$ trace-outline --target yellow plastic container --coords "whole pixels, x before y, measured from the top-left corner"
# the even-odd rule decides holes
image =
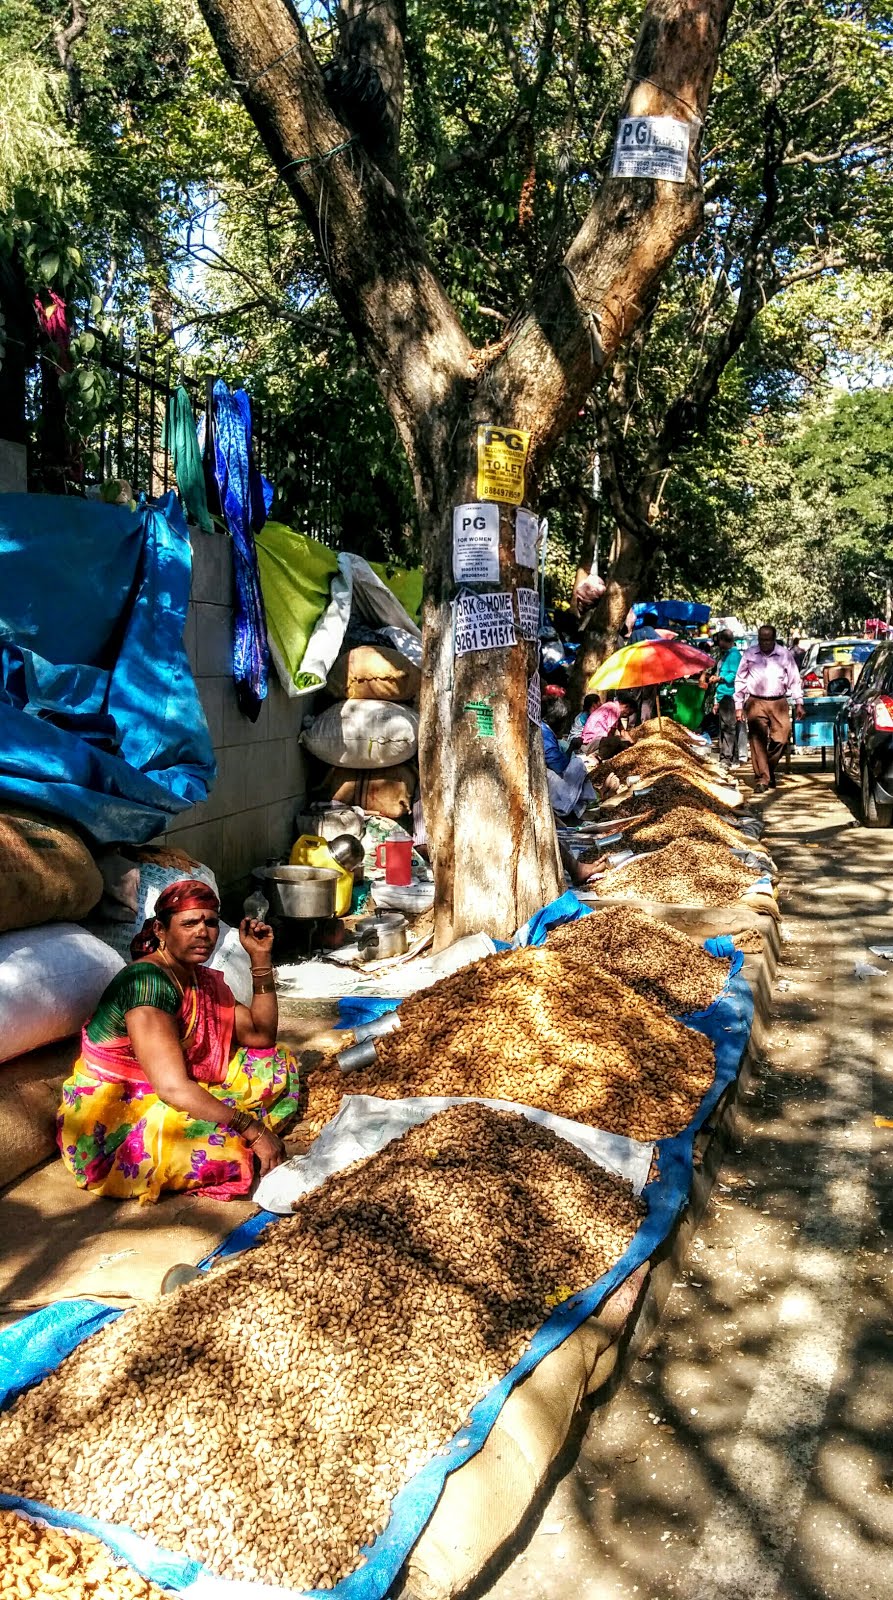
[[[301,835],[294,845],[290,857],[290,864],[329,869],[337,872],[335,914],[340,917],[346,915],[350,909],[354,881],[352,872],[344,868],[329,851],[327,841],[319,836]]]

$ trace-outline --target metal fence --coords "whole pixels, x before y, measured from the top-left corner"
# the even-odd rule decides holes
[[[150,498],[168,491],[174,481],[170,452],[164,442],[164,425],[168,402],[180,385],[189,393],[195,413],[205,418],[205,438],[210,440],[215,375],[188,373],[176,352],[169,345],[162,349],[137,341],[130,351],[118,340],[97,334],[97,363],[108,381],[98,429],[85,441],[89,477],[98,482],[117,477],[130,483],[135,493],[145,492]],[[276,471],[267,446],[266,420],[262,406],[252,403],[254,455],[260,470],[272,476]]]
[[[113,478],[127,482],[135,495],[159,496],[175,485],[173,463],[165,441],[165,422],[169,401],[181,385],[188,391],[205,446],[205,477],[212,511],[216,500],[212,456],[207,455],[212,437],[214,371],[192,369],[174,346],[141,339],[130,345],[92,329],[96,343],[92,355],[96,384],[93,410],[98,419],[91,431],[74,437],[65,423],[65,404],[55,384],[47,389],[45,370],[39,361],[27,378],[26,406],[34,489],[75,493]],[[345,493],[326,436],[309,432],[304,422],[298,432],[289,416],[270,413],[252,396],[253,449],[257,465],[277,490],[273,513],[294,528],[323,543],[337,545],[341,536]]]

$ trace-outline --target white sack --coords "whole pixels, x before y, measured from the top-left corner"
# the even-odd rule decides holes
[[[406,705],[376,700],[351,700],[338,702],[310,720],[302,733],[302,741],[312,754],[331,766],[358,769],[382,769],[411,760],[417,751],[419,720],[418,713]]]
[[[472,1097],[420,1097],[392,1100],[358,1094],[345,1096],[335,1117],[324,1128],[305,1155],[294,1157],[265,1175],[252,1197],[261,1208],[283,1215],[290,1214],[293,1203],[354,1162],[376,1153],[412,1127],[425,1122],[442,1110],[474,1100],[498,1111],[517,1112],[570,1142],[598,1166],[630,1180],[637,1195],[646,1184],[654,1150],[652,1144],[644,1144],[517,1103]]]
[[[115,951],[81,927],[70,923],[56,923],[0,934],[0,1061],[5,1061],[77,1033],[92,1014],[107,985],[125,964]]]

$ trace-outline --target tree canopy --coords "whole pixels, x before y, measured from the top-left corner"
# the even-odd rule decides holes
[[[193,0],[80,0],[62,13],[47,0],[8,0],[0,16],[0,259],[15,261],[31,292],[63,294],[82,333],[88,323],[171,336],[201,364],[244,377],[278,422],[282,512],[287,517],[309,500],[311,524],[370,552],[417,558],[419,534],[406,467],[391,420],[323,281],[312,238],[226,76]],[[723,530],[736,446],[751,419],[796,411],[823,390],[843,349],[861,362],[889,333],[891,70],[889,7],[830,7],[815,0],[743,0],[736,10],[722,56],[703,147],[708,226],[679,256],[645,317],[557,451],[542,488],[556,550],[568,571],[591,514],[592,467],[597,436],[604,484],[601,566],[624,529],[643,543],[638,581],[699,589],[712,574],[740,583]],[[485,0],[414,2],[407,10],[403,160],[411,202],[442,280],[474,346],[499,343],[514,308],[556,264],[605,170],[616,105],[638,21],[638,6],[578,0],[497,6]],[[69,420],[84,431],[107,400],[87,342],[73,347],[77,371],[69,385]],[[308,31],[323,62],[338,59],[338,7],[308,7]]]

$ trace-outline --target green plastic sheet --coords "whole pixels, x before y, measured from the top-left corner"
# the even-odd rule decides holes
[[[320,616],[328,604],[331,580],[338,568],[337,552],[275,521],[267,521],[255,538],[268,631],[273,644],[293,681],[299,672],[309,639]]]
[[[420,619],[423,579],[421,568],[411,569],[391,566],[383,563],[370,562],[373,571],[387,586],[399,601],[411,618],[418,623]]]

